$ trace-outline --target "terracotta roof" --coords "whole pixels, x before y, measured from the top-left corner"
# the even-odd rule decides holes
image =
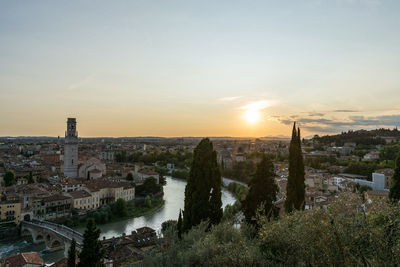
[[[39,254],[36,252],[26,252],[28,253],[23,253],[21,254],[24,258],[27,263],[36,264],[43,264],[43,261]]]
[[[64,200],[71,199],[71,197],[62,195],[50,195],[52,196],[44,197],[41,199],[45,202],[57,201],[60,200]]]
[[[23,266],[27,264],[43,265],[44,263],[42,259],[37,252],[26,252],[13,256],[9,257],[3,260],[4,263],[8,263],[11,265],[9,266],[18,267]]]
[[[67,262],[68,262],[67,258],[62,258],[62,259],[56,262],[52,265],[50,266],[55,267],[67,267]]]
[[[91,197],[91,195],[87,192],[84,190],[76,190],[78,191],[69,192],[68,194],[72,196],[75,199],[80,198]]]
[[[97,180],[92,180],[88,181],[86,187],[91,191],[97,191],[104,188],[117,188],[122,187],[127,188],[131,187],[129,183],[125,182],[116,182],[104,179],[95,179]]]

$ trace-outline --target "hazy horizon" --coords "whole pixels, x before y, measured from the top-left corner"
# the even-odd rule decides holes
[[[297,121],[305,137],[317,134],[329,134],[358,129],[392,128],[400,124],[400,8],[400,0],[318,0],[272,1],[64,1],[0,1],[0,136],[64,136],[67,117],[77,117],[79,135],[85,137],[158,136],[162,137],[199,136],[263,137],[268,136],[290,136],[293,121]]]

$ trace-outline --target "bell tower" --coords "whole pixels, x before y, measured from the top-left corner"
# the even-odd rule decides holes
[[[76,130],[76,118],[67,118],[67,130],[65,133],[64,156],[64,176],[71,178],[78,178],[78,134]]]

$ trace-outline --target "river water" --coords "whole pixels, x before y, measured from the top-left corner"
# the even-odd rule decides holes
[[[162,222],[169,220],[177,220],[179,213],[179,209],[183,209],[184,205],[184,192],[186,184],[186,181],[169,177],[166,177],[167,184],[164,187],[164,198],[165,202],[164,206],[154,213],[135,218],[125,220],[101,225],[97,226],[101,229],[101,238],[105,237],[108,238],[119,236],[124,233],[129,234],[134,230],[141,227],[146,226],[150,227],[160,232]],[[9,241],[0,241],[0,258],[10,255],[15,255],[18,250],[22,252],[31,251],[37,251],[47,263],[52,263],[63,257],[63,250],[54,252],[47,252],[44,244],[32,244],[32,240],[28,238],[16,238],[15,240]],[[224,207],[228,204],[232,204],[235,202],[235,198],[227,190],[223,189],[222,192],[222,202]],[[78,227],[74,229],[83,233],[85,227]]]

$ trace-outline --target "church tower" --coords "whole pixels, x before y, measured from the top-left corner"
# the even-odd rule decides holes
[[[64,156],[64,176],[71,178],[78,178],[78,134],[76,130],[76,118],[68,118],[67,123],[67,130],[65,133]]]

